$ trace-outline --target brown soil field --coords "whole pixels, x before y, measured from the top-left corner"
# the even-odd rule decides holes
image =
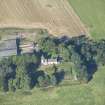
[[[0,28],[9,27],[29,28],[40,28],[47,29],[51,34],[58,35],[63,35],[76,36],[85,34],[88,35],[87,29],[86,29],[84,25],[81,21],[80,19],[76,14],[70,5],[67,0],[0,0]]]

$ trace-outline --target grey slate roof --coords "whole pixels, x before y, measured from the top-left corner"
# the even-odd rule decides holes
[[[16,39],[8,39],[10,40],[6,40],[1,43],[0,44],[0,58],[3,57],[7,57],[13,55],[17,55],[17,46]]]

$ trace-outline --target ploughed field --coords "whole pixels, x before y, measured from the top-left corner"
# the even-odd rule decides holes
[[[58,35],[63,35],[76,36],[85,34],[89,34],[88,33],[85,27],[82,22],[81,22],[79,18],[75,13],[70,5],[67,0],[0,0],[0,28],[10,27],[29,28],[40,28],[47,29],[51,34]]]

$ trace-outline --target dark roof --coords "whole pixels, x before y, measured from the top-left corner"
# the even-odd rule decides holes
[[[8,39],[10,40],[6,40],[0,43],[0,57],[9,56],[13,55],[17,55],[17,46],[16,39]]]
[[[16,39],[9,39],[11,40],[6,40],[1,43],[0,44],[0,51],[4,50],[8,50],[17,49]]]
[[[10,56],[15,55],[17,54],[17,50],[15,48],[14,50],[10,50],[0,51],[0,57],[6,57]]]

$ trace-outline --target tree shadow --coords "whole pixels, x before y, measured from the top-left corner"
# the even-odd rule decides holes
[[[93,77],[94,73],[97,71],[98,67],[95,61],[93,60],[87,63],[87,69],[88,77],[88,81],[90,81]]]
[[[17,50],[17,55],[20,55],[21,53],[21,51],[19,47],[20,43],[20,38],[16,38]]]
[[[38,84],[38,80],[37,82],[38,78],[38,77],[42,76],[43,78],[45,75],[44,71],[37,71],[35,72],[31,75],[31,88],[33,88],[37,85],[35,84]]]
[[[27,68],[27,73],[31,79],[31,82],[30,87],[33,88],[34,88],[34,86],[39,82],[37,80],[39,76],[44,76],[45,75],[44,71],[37,71],[38,67],[39,67],[39,63],[37,64],[38,63],[34,64],[36,63],[31,63],[27,64],[26,70]]]
[[[61,81],[62,83],[62,80],[64,80],[65,73],[64,70],[58,71],[56,70],[54,74],[52,74],[56,77],[57,83],[58,85]]]
[[[5,76],[3,80],[3,89],[5,92],[9,90],[9,85],[8,87],[9,81],[10,79],[14,79],[16,75],[16,65],[15,64],[11,64],[9,68],[8,67],[8,72]]]

